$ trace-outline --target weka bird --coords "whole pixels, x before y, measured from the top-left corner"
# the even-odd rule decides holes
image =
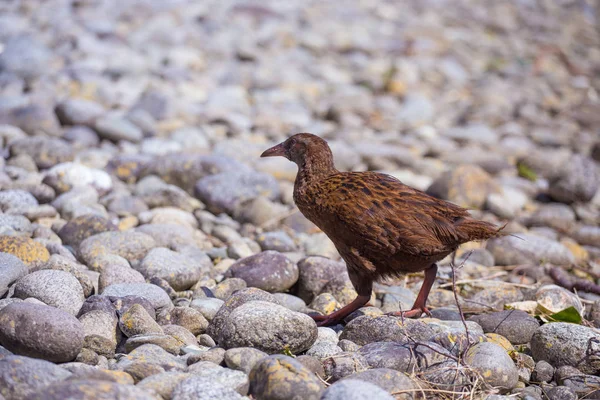
[[[332,153],[326,141],[312,134],[301,133],[292,136],[285,141],[263,152],[261,157],[282,156],[296,163],[299,169],[295,181],[293,198],[300,211],[329,237],[346,263],[351,281],[358,294],[356,299],[341,309],[327,316],[313,316],[320,326],[335,324],[369,301],[373,282],[379,278],[392,277],[409,272],[425,271],[425,278],[419,293],[411,310],[391,314],[417,318],[423,313],[430,314],[426,306],[426,301],[437,273],[437,262],[456,250],[461,243],[477,240],[484,240],[499,234],[500,229],[489,223],[472,218],[467,210],[449,202],[432,197],[423,192],[405,185],[398,180],[386,174],[374,172],[341,172],[335,169]]]

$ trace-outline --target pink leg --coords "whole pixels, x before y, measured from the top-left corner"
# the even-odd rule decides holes
[[[436,264],[434,264],[425,270],[425,278],[423,282],[422,286],[414,303],[410,311],[400,311],[388,313],[387,315],[400,316],[408,318],[420,317],[424,313],[429,316],[431,315],[430,311],[426,308],[426,302],[432,286],[435,280],[438,268]]]

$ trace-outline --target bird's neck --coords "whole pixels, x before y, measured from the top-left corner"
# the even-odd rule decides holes
[[[320,158],[307,157],[298,164],[298,172],[296,179],[295,186],[301,187],[318,181],[338,172],[335,167],[333,161],[333,157],[329,156],[330,157],[318,157]]]

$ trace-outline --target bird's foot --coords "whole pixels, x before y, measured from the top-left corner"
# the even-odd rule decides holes
[[[403,318],[417,318],[421,316],[424,312],[427,316],[431,317],[431,313],[429,309],[427,307],[423,306],[424,307],[415,307],[410,310],[406,311],[398,311],[386,313],[386,315],[395,316],[399,316]]]

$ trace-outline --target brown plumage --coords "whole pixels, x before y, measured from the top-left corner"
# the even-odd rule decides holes
[[[260,157],[283,156],[296,163],[299,168],[294,187],[294,200],[300,211],[329,237],[346,263],[350,278],[359,296],[352,303],[330,315],[313,317],[322,325],[334,324],[367,303],[371,294],[373,281],[381,278],[425,270],[425,280],[412,309],[402,315],[409,317],[419,316],[422,312],[429,313],[426,307],[426,300],[436,275],[437,267],[435,263],[456,250],[461,243],[477,240],[484,240],[499,234],[500,229],[489,223],[472,218],[467,210],[454,204],[430,196],[423,192],[405,185],[391,176],[375,172],[341,172],[335,169],[331,150],[324,140],[312,134],[302,133],[291,137],[282,143],[265,151]]]

